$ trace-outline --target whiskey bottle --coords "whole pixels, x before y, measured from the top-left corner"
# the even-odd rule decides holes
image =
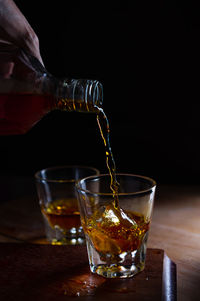
[[[0,135],[7,135],[22,134],[27,132],[31,128],[45,115],[49,112],[56,109],[68,111],[89,112],[96,112],[102,106],[103,94],[102,86],[97,80],[77,79],[58,79],[51,75],[37,59],[18,48],[0,50]]]

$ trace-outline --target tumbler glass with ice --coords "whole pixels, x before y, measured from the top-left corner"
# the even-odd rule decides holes
[[[117,203],[110,188],[110,176],[106,175],[90,176],[79,181],[76,186],[78,194],[80,214],[82,226],[85,234],[90,268],[91,272],[101,275],[108,278],[117,278],[115,277],[125,278],[133,276],[144,269],[147,245],[147,241],[151,219],[156,185],[155,181],[147,177],[140,176],[129,174],[117,174],[117,180],[119,183],[119,190],[117,198]]]

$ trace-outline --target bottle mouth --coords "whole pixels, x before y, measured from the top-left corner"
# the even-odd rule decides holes
[[[94,80],[95,81],[89,80],[87,80],[86,88],[85,93],[85,103],[89,103],[95,105],[93,106],[102,107],[103,101],[103,88],[102,84],[98,81]]]

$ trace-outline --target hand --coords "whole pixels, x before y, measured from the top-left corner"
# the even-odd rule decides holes
[[[0,42],[3,42],[7,44],[11,44],[16,47],[23,49],[30,54],[37,58],[43,66],[43,62],[40,54],[39,45],[39,40],[37,36],[32,28],[24,16],[13,1],[14,0],[0,0]]]
[[[49,74],[45,68],[41,63],[35,56],[31,55],[26,51],[25,51],[21,48],[17,47],[12,44],[5,43],[0,41],[0,79],[9,79],[11,78],[20,80],[21,79],[27,81],[32,81],[37,78],[44,75],[45,74]]]

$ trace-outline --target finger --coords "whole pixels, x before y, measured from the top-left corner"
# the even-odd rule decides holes
[[[14,66],[14,62],[2,62],[0,59],[0,78],[8,79],[12,75]]]

